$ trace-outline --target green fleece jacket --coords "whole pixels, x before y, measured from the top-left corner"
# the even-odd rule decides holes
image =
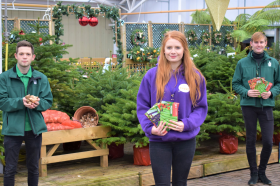
[[[264,50],[264,57],[258,66],[258,64],[255,60],[252,55],[253,51],[251,51],[248,56],[240,60],[237,65],[235,71],[232,81],[232,85],[235,92],[241,96],[240,106],[253,106],[257,107],[268,106],[274,107],[275,103],[274,99],[280,92],[280,68],[279,63],[276,59],[271,57]],[[272,94],[268,99],[257,98],[249,97],[247,94],[250,89],[249,85],[248,80],[255,78],[256,77],[264,77],[268,81],[272,83],[273,85],[270,90]]]
[[[16,73],[16,66],[15,66],[7,71],[0,74],[0,108],[3,112],[3,120],[2,133],[3,135],[18,136],[24,136],[25,127],[25,123],[26,111],[29,117],[32,130],[34,135],[38,135],[44,132],[47,132],[46,123],[45,125],[44,119],[41,112],[46,110],[50,108],[53,102],[53,98],[48,80],[46,76],[40,72],[35,70],[32,67],[32,76],[29,80],[27,90],[27,94],[28,94],[40,97],[39,105],[34,109],[29,109],[23,105],[23,97],[25,97],[25,88],[23,83]]]

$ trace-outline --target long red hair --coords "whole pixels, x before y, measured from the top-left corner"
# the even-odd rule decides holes
[[[170,62],[166,59],[164,52],[165,52],[165,46],[167,41],[172,38],[178,40],[182,45],[184,49],[183,58],[182,57],[182,62],[184,69],[184,74],[186,81],[188,84],[190,91],[190,95],[192,102],[193,106],[196,106],[197,100],[200,99],[201,95],[200,88],[201,83],[203,83],[204,76],[202,74],[199,69],[198,70],[190,57],[190,53],[188,48],[188,44],[186,38],[183,33],[182,33],[178,31],[168,31],[164,36],[162,43],[159,61],[158,62],[158,66],[156,78],[157,98],[160,102],[163,98],[164,94],[164,89],[171,77],[171,73],[172,71]],[[179,70],[180,66],[174,71],[176,75]]]

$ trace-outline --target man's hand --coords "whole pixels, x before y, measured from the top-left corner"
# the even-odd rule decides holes
[[[249,90],[247,93],[248,96],[251,97],[258,97],[260,94],[259,90]]]
[[[30,109],[32,109],[36,108],[39,104],[40,98],[37,99],[39,100],[35,102],[30,104],[27,103],[27,100],[24,96],[23,98],[23,102],[24,106]]]
[[[263,99],[267,99],[271,96],[271,92],[269,91],[267,92],[263,92],[261,95],[261,96]]]

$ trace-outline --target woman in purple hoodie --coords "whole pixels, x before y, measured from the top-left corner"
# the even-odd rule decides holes
[[[204,121],[206,117],[208,108],[207,103],[206,81],[204,77],[196,67],[191,59],[186,38],[180,31],[170,31],[165,34],[162,44],[160,56],[157,66],[149,70],[144,77],[141,83],[137,97],[137,115],[142,128],[149,140],[150,155],[154,177],[156,185],[166,186],[170,186],[170,181],[171,167],[172,165],[172,186],[186,186],[188,174],[190,169],[196,146],[196,136],[200,130],[200,126]],[[179,102],[178,122],[171,120],[167,123],[160,122],[159,126],[155,126],[144,114],[156,103],[163,101]],[[168,127],[170,130],[166,131]]]

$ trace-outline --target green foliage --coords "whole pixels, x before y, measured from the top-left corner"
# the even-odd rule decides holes
[[[208,97],[208,114],[204,123],[208,125],[204,127],[207,132],[215,133],[220,132],[225,132],[229,134],[237,135],[238,132],[243,132],[245,131],[245,127],[242,113],[240,103],[240,95],[236,96],[231,93],[217,93],[213,94],[209,93],[207,97]]]
[[[74,113],[73,106],[74,101],[72,98],[76,96],[71,85],[80,79],[81,77],[80,73],[70,64],[76,62],[72,58],[71,61],[57,61],[55,60],[57,57],[68,53],[65,49],[72,46],[70,45],[62,45],[54,43],[55,36],[51,36],[46,34],[40,33],[27,33],[24,35],[18,35],[18,31],[12,31],[16,36],[14,40],[18,42],[18,41],[22,40],[26,40],[33,44],[34,50],[35,58],[31,65],[34,69],[39,71],[45,74],[48,78],[54,99],[53,107],[51,108],[66,112],[71,115]],[[14,54],[16,51],[16,47],[17,43],[13,43],[9,45],[8,62],[8,69],[12,68],[18,61],[14,58]],[[2,54],[3,60],[5,57],[5,48]],[[38,27],[38,24],[34,25],[29,25],[34,28]],[[47,44],[47,42],[53,42],[53,44]],[[42,41],[38,40],[42,37]],[[40,45],[41,42],[44,45]]]
[[[147,146],[148,140],[141,128],[137,117],[136,108],[136,99],[140,83],[144,75],[136,74],[131,77],[125,68],[119,68],[113,71],[107,71],[103,74],[101,68],[98,72],[94,71],[91,71],[89,77],[77,83],[76,88],[80,94],[75,97],[84,98],[76,101],[75,108],[88,105],[96,109],[98,112],[100,120],[98,121],[104,126],[110,126],[112,130],[108,135],[111,135],[106,139],[97,140],[97,143],[102,143],[110,144],[113,142],[120,144],[128,142],[134,142],[138,148],[138,146]]]
[[[210,24],[212,23],[210,15],[207,10],[203,11],[200,11],[196,10],[195,12],[191,14],[192,19],[191,23],[193,24],[197,23],[195,24]]]
[[[271,47],[267,50],[267,52],[269,55],[270,56],[278,60],[279,62],[280,60],[280,45],[279,41],[276,41],[276,43],[273,43]]]
[[[223,55],[219,55],[219,54],[210,50],[209,46],[200,45],[197,49],[191,51],[191,55],[197,54],[197,57],[194,57],[194,62],[196,66],[197,66],[205,77],[207,81],[207,90],[211,93],[220,92],[224,93],[224,91],[221,86],[220,86],[218,81],[220,81],[222,85],[228,89],[230,86],[230,82],[231,82],[230,78],[232,78],[234,73],[237,62],[241,59],[245,57],[246,52],[243,52],[234,56],[234,57],[231,56],[227,57]]]
[[[275,99],[275,106],[273,110],[274,122],[274,134],[276,134],[280,133],[280,95],[278,95]]]
[[[251,37],[253,33],[263,31],[269,28],[269,29],[277,28],[280,26],[274,26],[272,25],[280,21],[280,10],[274,6],[280,6],[280,0],[275,0],[264,8],[256,12],[251,16],[247,14],[241,14],[237,16],[234,22],[237,26],[237,28],[233,33],[233,37],[237,39],[237,41],[242,42],[242,41]],[[268,24],[272,26],[268,27]]]
[[[70,6],[69,10],[69,11],[74,13],[77,19],[84,16],[84,13],[90,17],[98,17],[99,13],[101,14],[105,14],[106,18],[114,20],[116,24],[117,28],[117,42],[115,37],[116,36],[113,37],[114,43],[117,43],[118,50],[117,51],[117,60],[119,64],[122,63],[123,54],[122,47],[120,28],[121,24],[125,23],[124,22],[124,21],[120,19],[119,13],[119,9],[116,7],[111,7],[103,5],[102,4],[99,6],[100,10],[96,9],[97,10],[91,9],[91,5],[82,5],[76,6],[75,4],[71,5],[63,5],[61,1],[56,4],[58,5],[53,8],[53,20],[54,21],[55,35],[56,36],[55,41],[56,44],[59,44],[61,41],[60,37],[64,35],[64,31],[62,21],[62,15],[64,15],[68,16],[69,14],[67,10],[69,6]],[[115,27],[113,30],[114,34],[115,35]]]

